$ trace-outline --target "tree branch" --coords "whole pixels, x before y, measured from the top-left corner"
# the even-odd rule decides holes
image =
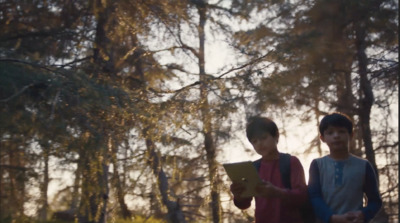
[[[25,86],[24,87],[13,95],[10,96],[10,97],[3,99],[0,100],[0,102],[5,103],[16,97],[20,95],[30,87],[34,86],[34,84],[30,84]]]
[[[19,166],[8,165],[0,164],[0,168],[17,169],[16,170],[26,171],[27,169],[27,168]]]
[[[46,66],[35,63],[33,63],[26,61],[15,59],[4,58],[0,58],[0,62],[9,62],[20,63],[32,66],[33,67],[35,67],[43,69],[48,71],[55,72],[55,71]]]

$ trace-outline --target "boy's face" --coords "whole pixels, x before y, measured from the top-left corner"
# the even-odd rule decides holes
[[[328,126],[328,128],[322,133],[324,134],[320,136],[321,140],[327,144],[331,152],[346,151],[348,151],[349,142],[352,136],[352,135],[349,134],[348,130],[344,127]]]
[[[253,146],[256,152],[262,156],[266,156],[270,155],[277,150],[278,136],[273,136],[269,133],[263,133],[263,134],[250,140],[250,142]]]

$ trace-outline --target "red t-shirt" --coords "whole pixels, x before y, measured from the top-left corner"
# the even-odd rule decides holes
[[[292,189],[286,189],[286,194],[283,199],[277,198],[272,198],[268,199],[260,197],[255,197],[255,215],[256,223],[303,223],[299,209],[305,202],[307,198],[307,187],[305,183],[304,170],[298,158],[291,156],[290,164],[291,166],[291,185]],[[279,167],[279,160],[273,160],[271,161],[262,161],[259,171],[259,175],[262,180],[271,182],[274,185],[281,188],[285,188],[282,183],[280,170]],[[239,202],[235,200],[235,205],[240,208],[243,209],[250,207],[252,198],[248,199],[249,200]]]

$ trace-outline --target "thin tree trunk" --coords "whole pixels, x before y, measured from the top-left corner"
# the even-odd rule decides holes
[[[372,165],[378,175],[378,171],[375,159],[375,154],[373,148],[372,137],[371,133],[370,120],[371,109],[374,101],[374,97],[370,80],[368,79],[367,72],[367,57],[365,52],[366,48],[365,38],[366,34],[365,26],[363,22],[359,22],[356,27],[356,40],[357,54],[358,66],[360,78],[360,86],[361,94],[359,112],[359,116],[361,125],[361,129],[362,133],[366,156]]]
[[[206,12],[207,10],[204,2],[200,2],[197,6],[199,14],[199,26],[198,30],[199,34],[199,73],[201,85],[200,86],[200,94],[201,108],[200,108],[202,117],[204,140],[204,145],[207,156],[207,160],[209,172],[210,189],[211,201],[212,221],[215,223],[219,223],[221,220],[221,215],[220,194],[218,188],[218,176],[216,158],[216,149],[212,133],[212,118],[209,111],[210,111],[208,99],[207,80],[205,70],[205,31],[204,31],[207,18]]]
[[[167,208],[168,212],[167,217],[168,222],[173,223],[185,223],[186,221],[184,215],[178,202],[172,201],[169,198],[169,186],[167,177],[164,171],[160,162],[160,158],[155,150],[155,146],[153,142],[148,133],[148,129],[144,130],[144,134],[146,138],[146,145],[149,158],[149,164],[151,167],[155,176],[157,177],[159,190],[161,194],[162,202]]]
[[[375,158],[375,153],[373,147],[372,137],[370,123],[370,119],[371,109],[374,102],[374,96],[371,83],[368,77],[368,73],[367,66],[368,64],[366,52],[366,44],[365,40],[366,36],[366,28],[364,22],[358,22],[356,25],[356,42],[357,54],[358,66],[360,78],[360,88],[361,92],[359,112],[360,123],[362,134],[363,141],[367,160],[370,162],[376,174],[379,188],[379,174]],[[384,208],[382,208],[378,213],[375,218],[377,222],[384,222],[389,218]]]
[[[5,154],[3,154],[3,150],[4,151],[2,147],[3,146],[3,142],[0,141],[0,207],[4,207],[6,204],[5,200],[7,199],[7,195],[5,189],[4,191],[5,184],[4,179],[5,181],[5,172],[3,167],[4,163],[3,161],[3,157],[5,157]],[[0,208],[0,219],[4,219],[6,214],[4,208]],[[3,136],[3,134],[0,135]]]
[[[38,217],[40,221],[46,221],[47,219],[49,205],[48,204],[48,186],[50,181],[49,178],[49,146],[47,142],[43,143],[42,142],[43,156],[44,167],[43,174],[43,180],[40,186],[41,192],[41,207],[39,211],[39,215]]]
[[[109,167],[108,160],[102,162],[102,172],[99,177],[100,179],[100,183],[102,190],[102,195],[101,197],[103,198],[99,209],[101,208],[99,223],[105,223],[107,222],[108,212],[107,212],[109,193],[109,176],[108,171],[109,173]],[[104,155],[107,156],[109,155]]]
[[[316,116],[316,126],[319,126],[320,124],[320,118],[319,103],[319,99],[316,99],[315,102],[314,108],[314,112]],[[322,156],[322,152],[321,141],[318,136],[316,140],[317,147],[317,151],[320,156]]]
[[[122,217],[125,219],[129,219],[133,216],[132,215],[128,208],[124,198],[125,197],[125,193],[123,190],[123,186],[125,186],[124,182],[121,181],[119,171],[118,169],[119,167],[115,156],[113,159],[114,174],[113,179],[114,177],[114,185],[116,192],[117,200],[119,204],[121,211]],[[113,153],[116,154],[116,153],[117,152]]]
[[[24,205],[26,197],[25,196],[25,171],[21,171],[24,167],[23,156],[24,158],[23,151],[18,151],[18,144],[14,144],[9,146],[8,152],[9,162],[10,166],[14,166],[19,168],[8,168],[10,187],[10,192],[11,198],[8,204],[12,213],[10,213],[12,218],[18,218],[24,216]]]
[[[82,174],[81,195],[78,216],[78,222],[80,223],[93,222],[93,217],[90,210],[91,210],[91,204],[89,201],[91,197],[92,197],[94,193],[93,189],[89,189],[90,185],[94,182],[92,182],[94,179],[91,168],[92,157],[91,159],[90,156],[91,150],[87,147],[90,147],[87,145],[83,148],[79,148],[82,152],[80,155],[80,160],[82,164]]]
[[[111,136],[108,132],[106,126],[102,126],[100,131],[101,137],[91,136],[88,139],[94,142],[90,144],[95,148],[90,148],[86,154],[88,163],[85,164],[83,174],[86,170],[86,176],[82,174],[82,196],[80,208],[80,214],[79,221],[82,222],[105,223],[107,219],[107,208],[109,192],[108,177],[110,156]],[[93,66],[90,72],[101,81],[103,77],[109,77],[115,72],[114,67],[114,61],[111,54],[110,49],[112,46],[111,42],[107,35],[107,27],[112,27],[108,20],[115,18],[112,15],[114,8],[112,1],[96,0],[92,2],[93,6],[93,13],[96,17],[97,21],[93,52]],[[96,183],[96,188],[91,184]],[[83,193],[88,193],[91,195],[86,195]],[[87,179],[89,177],[92,179]]]
[[[79,198],[78,200],[79,194],[80,183],[81,181],[82,164],[80,161],[80,157],[77,164],[77,168],[75,172],[75,177],[73,187],[72,196],[72,200],[70,206],[70,210],[73,210],[75,214],[78,206]]]
[[[89,137],[89,142],[86,148],[83,148],[85,151],[82,158],[83,163],[82,176],[82,189],[78,216],[79,223],[105,223],[107,218],[107,205],[109,193],[108,178],[109,164],[108,166],[109,157],[107,144],[102,140],[97,140],[90,136]]]

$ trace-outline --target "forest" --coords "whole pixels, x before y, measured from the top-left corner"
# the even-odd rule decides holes
[[[377,174],[383,207],[372,222],[398,222],[399,209],[398,102],[399,95],[398,36],[398,0],[370,0],[358,1],[336,0],[89,0],[0,0],[0,223],[48,222],[135,223],[139,222],[208,223],[253,222],[255,209],[241,211],[234,206],[229,188],[230,183],[222,166],[227,161],[257,158],[245,138],[246,119],[255,115],[263,115],[276,120],[283,139],[279,148],[299,156],[307,174],[309,159],[328,154],[319,138],[317,127],[323,116],[335,111],[347,114],[356,126],[350,149],[352,153],[368,160]],[[292,137],[300,143],[291,143]]]

